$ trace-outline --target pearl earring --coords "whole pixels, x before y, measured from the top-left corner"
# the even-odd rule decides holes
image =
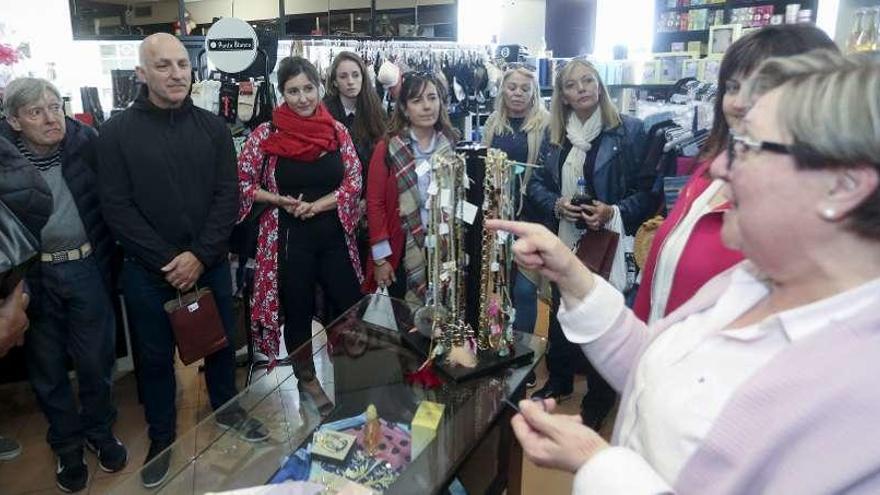
[[[827,220],[833,220],[836,216],[836,212],[834,209],[829,207],[830,208],[825,208],[822,212],[823,217]]]

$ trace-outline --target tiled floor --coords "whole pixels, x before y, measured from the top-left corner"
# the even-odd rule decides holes
[[[0,462],[0,495],[55,494],[63,493],[55,487],[55,459],[45,440],[47,424],[27,383],[0,386],[0,435],[16,438],[23,446],[23,454],[11,462]],[[138,404],[134,374],[128,374],[115,382],[114,393],[119,415],[115,427],[115,433],[129,448],[129,463],[122,473],[107,474],[97,468],[96,457],[87,451],[86,460],[90,469],[89,487],[80,494],[102,495],[129,476],[142,465],[148,446],[142,407]],[[178,432],[186,432],[210,413],[203,374],[198,373],[197,365],[185,367],[179,364],[177,371],[178,391]],[[526,461],[524,465],[523,493],[532,494],[553,495],[570,493],[572,476],[539,468]],[[574,398],[560,405],[560,413],[577,414],[579,399],[587,389],[583,377],[576,380]],[[541,305],[537,333],[546,336],[547,320],[547,306]],[[545,369],[542,363],[538,368],[538,383],[543,384]],[[240,367],[238,375],[239,386],[243,385],[245,369]],[[609,427],[610,420],[602,432],[607,436]]]

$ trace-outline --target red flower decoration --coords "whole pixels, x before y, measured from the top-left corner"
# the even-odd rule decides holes
[[[9,45],[4,44],[0,43],[0,65],[4,65],[11,66],[19,61],[19,56],[18,51]]]
[[[427,365],[414,372],[406,373],[405,378],[406,382],[411,385],[419,385],[428,390],[438,387],[444,383],[433,369],[433,364],[432,362]]]

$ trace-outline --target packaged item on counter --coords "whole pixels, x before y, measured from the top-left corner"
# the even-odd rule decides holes
[[[445,405],[427,401],[421,401],[413,418],[411,425],[411,459],[415,459],[435,437],[444,413]]]

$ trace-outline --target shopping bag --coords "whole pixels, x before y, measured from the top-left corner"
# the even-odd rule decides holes
[[[222,321],[211,290],[207,288],[200,289],[196,287],[194,291],[184,294],[178,293],[178,297],[165,303],[164,308],[168,315],[174,334],[180,359],[184,364],[188,365],[226,347],[228,344]]]
[[[368,305],[363,315],[362,320],[373,325],[388,329],[397,332],[398,328],[391,300],[389,296],[387,288],[382,288],[372,294]]]

